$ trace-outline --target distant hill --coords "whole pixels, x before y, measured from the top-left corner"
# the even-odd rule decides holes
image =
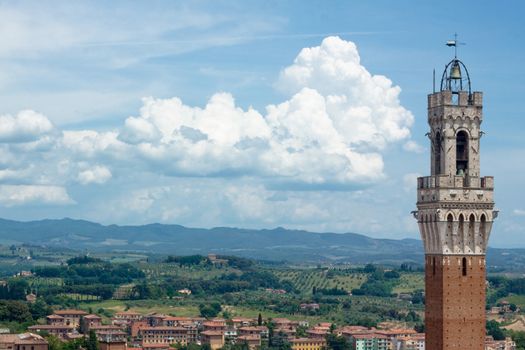
[[[69,219],[22,222],[0,219],[0,244],[29,243],[38,245],[94,251],[134,251],[148,253],[179,255],[201,254],[205,255],[211,253],[242,256],[257,259],[307,263],[332,262],[398,264],[402,262],[411,262],[421,264],[423,260],[423,249],[421,241],[413,239],[374,239],[357,233],[314,233],[306,231],[280,228],[258,230],[220,227],[209,229],[189,228],[178,225],[153,224],[138,226],[103,225],[87,221]],[[492,249],[489,253],[489,264],[502,266],[515,265],[525,266],[525,249]]]

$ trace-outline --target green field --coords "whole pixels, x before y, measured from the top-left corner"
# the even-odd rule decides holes
[[[314,287],[318,289],[320,288],[327,289],[335,288],[342,289],[350,293],[352,289],[359,288],[366,280],[366,275],[362,273],[358,273],[348,272],[344,270],[333,270],[311,269],[292,269],[288,270],[279,270],[274,273],[282,280],[288,280],[302,293],[311,293]]]
[[[424,275],[421,273],[403,273],[401,275],[399,284],[394,288],[393,292],[398,294],[401,293],[409,293],[413,292],[417,290],[424,290]]]
[[[149,264],[143,263],[138,266],[146,273],[148,278],[157,278],[170,276],[191,279],[199,279],[210,280],[225,274],[235,273],[237,274],[241,272],[236,269],[228,267],[200,266],[180,266],[175,263],[163,263]]]

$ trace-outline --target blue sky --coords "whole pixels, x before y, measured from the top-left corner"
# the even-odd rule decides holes
[[[443,44],[456,32],[467,45],[459,47],[459,56],[469,69],[474,89],[485,93],[481,174],[496,176],[496,201],[501,213],[494,227],[490,244],[501,247],[524,246],[525,208],[521,183],[525,172],[522,110],[524,45],[519,35],[525,30],[520,17],[524,7],[520,1],[492,2],[443,1],[439,3],[404,1],[233,1],[55,2],[0,2],[0,203],[1,217],[24,220],[71,217],[111,224],[176,223],[190,226],[287,227],[317,231],[358,232],[377,237],[420,237],[410,213],[415,207],[415,176],[429,174],[426,114],[426,95],[432,91],[432,69],[438,77],[454,53]]]

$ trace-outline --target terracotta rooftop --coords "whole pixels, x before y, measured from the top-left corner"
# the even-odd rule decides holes
[[[88,315],[88,313],[82,310],[74,309],[66,309],[62,310],[58,310],[54,312],[57,315]]]
[[[29,330],[38,329],[42,330],[61,329],[66,329],[73,330],[74,328],[73,326],[65,325],[36,325],[28,327]]]
[[[398,328],[396,329],[380,330],[376,330],[376,332],[380,334],[391,335],[413,334],[414,334],[418,333],[413,329],[406,329]]]
[[[63,319],[63,317],[59,315],[55,314],[52,314],[45,317],[48,319]]]
[[[223,334],[223,332],[219,331],[215,331],[207,330],[209,331],[205,331],[201,332],[201,335],[212,336],[222,336]]]
[[[150,326],[146,327],[141,327],[141,330],[146,331],[154,330],[163,331],[175,330],[182,331],[186,331],[187,329],[188,328],[173,326],[157,326],[153,327]]]
[[[237,337],[238,340],[259,340],[261,339],[260,336],[256,335],[242,335]]]
[[[25,345],[44,344],[48,344],[46,340],[41,336],[37,334],[32,333],[28,333],[16,334],[4,334],[0,335],[0,343],[6,343],[18,345]]]
[[[168,316],[164,318],[164,321],[190,321],[192,320],[188,317],[184,317]]]
[[[84,318],[89,319],[101,319],[101,317],[97,315],[93,314],[89,314],[89,315],[84,316]]]
[[[305,338],[304,338],[298,338],[294,339],[291,339],[290,342],[293,343],[313,342],[314,343],[326,343],[326,340],[324,339]]]
[[[169,349],[169,344],[157,343],[144,343],[142,344],[143,348],[162,348]]]
[[[244,331],[266,331],[269,329],[265,326],[247,326],[245,327],[240,327],[239,330]]]
[[[358,339],[388,339],[388,337],[387,336],[383,334],[373,333],[368,333],[364,334],[358,334],[352,335],[353,338]]]
[[[114,315],[131,315],[135,316],[136,315],[140,315],[140,313],[131,311],[124,311],[122,312],[118,312]],[[134,347],[133,349],[135,349]]]

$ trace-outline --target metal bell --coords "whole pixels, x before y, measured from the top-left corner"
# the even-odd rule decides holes
[[[456,62],[454,62],[451,68],[450,73],[450,79],[461,79],[461,72],[459,64]]]

